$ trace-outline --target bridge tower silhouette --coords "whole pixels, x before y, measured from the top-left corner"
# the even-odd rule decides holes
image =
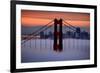
[[[62,19],[59,19],[59,20],[55,18],[54,21],[54,50],[57,51],[62,51],[63,49],[62,42],[63,44],[62,39]]]

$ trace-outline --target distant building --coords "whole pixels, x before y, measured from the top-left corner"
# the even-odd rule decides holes
[[[73,38],[74,37],[74,33],[71,31],[67,31],[66,34],[66,38]]]
[[[88,32],[84,31],[82,32],[81,33],[81,37],[80,35],[81,39],[90,39],[90,36]]]
[[[81,31],[79,27],[76,28],[75,36],[78,40],[80,37],[80,35]]]
[[[45,36],[44,32],[40,32],[40,36],[41,40],[43,38],[45,38]]]

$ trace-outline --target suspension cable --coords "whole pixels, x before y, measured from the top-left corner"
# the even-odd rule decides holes
[[[24,41],[20,44],[23,44],[29,40],[33,38],[31,37],[32,38],[26,38],[28,39]],[[51,27],[53,25],[51,25],[47,26],[44,30],[41,31],[44,31]],[[36,34],[33,35],[36,36],[40,34],[40,32],[39,32]]]
[[[76,29],[76,27],[72,25],[64,20],[63,20],[65,24],[67,24],[75,29]]]
[[[77,31],[75,29],[71,28],[72,27],[65,25],[67,24],[64,24],[66,27],[74,31]]]

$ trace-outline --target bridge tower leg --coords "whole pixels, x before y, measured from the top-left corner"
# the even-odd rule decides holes
[[[59,22],[59,34],[60,32],[59,37],[59,51],[62,51],[63,49],[63,43],[62,45],[63,41],[63,37],[62,39],[63,34],[62,29],[62,19],[60,19]]]
[[[63,43],[62,38],[62,19],[59,20],[55,19],[54,22],[54,50],[57,51],[62,51],[63,50],[62,41]]]

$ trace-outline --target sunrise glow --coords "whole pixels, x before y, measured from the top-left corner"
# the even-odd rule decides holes
[[[57,12],[45,11],[41,11],[27,10],[22,10],[21,13],[21,24],[24,26],[35,26],[44,25],[48,23],[55,18],[59,18],[57,19],[61,18],[67,22],[73,25],[73,26],[88,27],[90,26],[90,14],[88,13],[82,13],[68,12]]]

